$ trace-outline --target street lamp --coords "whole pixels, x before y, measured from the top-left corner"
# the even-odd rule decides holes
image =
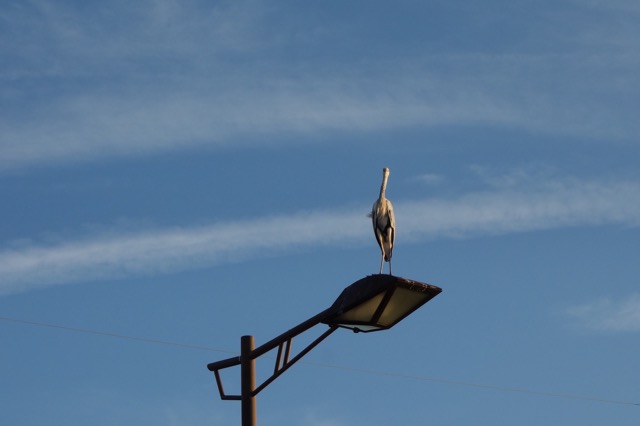
[[[440,293],[443,290],[436,286],[390,275],[377,274],[363,278],[346,288],[329,308],[259,347],[255,348],[253,336],[241,336],[241,356],[231,358],[208,364],[208,369],[214,373],[221,400],[240,400],[242,407],[242,426],[257,426],[255,396],[338,328],[347,328],[357,332],[370,332],[389,329]],[[278,347],[273,374],[256,388],[255,359]],[[291,359],[291,339],[321,323],[327,324],[329,328]],[[219,370],[241,365],[241,395],[227,395],[224,390]]]

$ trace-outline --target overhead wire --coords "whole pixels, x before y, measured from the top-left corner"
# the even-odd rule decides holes
[[[0,320],[4,321],[17,323],[53,329],[57,329],[66,331],[96,335],[149,343],[166,345],[191,349],[225,353],[236,353],[236,352],[199,345],[181,343],[172,341],[125,335],[116,333],[99,331],[90,329],[65,326],[61,325],[34,321],[1,316],[0,315]]]
[[[570,394],[531,390],[531,389],[509,387],[487,384],[482,384],[448,379],[428,377],[401,373],[393,372],[389,372],[336,365],[327,364],[312,362],[306,362],[306,364],[315,365],[320,367],[337,369],[365,374],[392,377],[410,380],[429,382],[451,385],[470,387],[514,393],[518,393],[548,397],[570,399],[612,404],[636,406],[640,406],[640,403],[636,403],[627,401],[607,399]]]
[[[525,394],[553,398],[558,398],[619,405],[634,406],[640,406],[640,403],[613,399],[608,399],[579,395],[535,390],[477,383],[409,374],[359,368],[340,365],[322,363],[311,361],[300,361],[301,364],[371,375],[392,377],[401,379],[477,388],[504,392]],[[172,341],[127,335],[84,328],[73,327],[36,321],[0,316],[0,321],[60,330],[128,340],[146,343],[172,346],[189,349],[238,355],[238,352],[200,345],[182,343]]]

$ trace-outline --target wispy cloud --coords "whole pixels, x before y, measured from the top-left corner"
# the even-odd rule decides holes
[[[448,51],[397,58],[397,49],[391,49],[388,58],[360,56],[356,65],[327,57],[320,64],[311,57],[293,62],[286,59],[289,48],[304,50],[329,42],[337,42],[337,35],[318,30],[319,40],[286,37],[277,26],[268,25],[273,17],[256,3],[231,2],[209,7],[194,3],[156,0],[138,6],[123,2],[91,12],[62,3],[34,1],[0,11],[0,19],[9,35],[0,40],[0,54],[9,58],[0,69],[1,98],[8,107],[0,110],[5,119],[0,121],[0,170],[26,168],[39,165],[82,162],[117,156],[131,156],[203,146],[213,147],[244,142],[263,143],[265,134],[278,135],[277,140],[295,140],[289,136],[329,131],[364,132],[398,128],[474,124],[525,129],[552,134],[575,134],[590,138],[634,138],[640,129],[635,108],[637,55],[630,46],[609,54],[609,49],[594,52],[577,48],[564,54],[543,51],[500,54]],[[340,35],[357,43],[372,43],[367,36],[347,32]],[[636,33],[629,30],[616,35],[635,47]]]
[[[425,185],[434,186],[438,185],[445,181],[445,177],[441,175],[432,173],[423,174],[409,178],[408,181],[413,182],[420,183]]]
[[[250,92],[243,90],[204,88],[205,96],[175,88],[176,92],[154,93],[138,93],[134,96],[122,95],[86,95],[52,101],[48,114],[25,120],[17,120],[9,125],[0,125],[0,169],[16,169],[41,164],[78,162],[116,156],[133,156],[205,145],[209,147],[240,143],[248,139],[256,143],[265,143],[258,135],[279,135],[280,140],[289,140],[291,135],[336,130],[356,132],[380,130],[415,125],[448,124],[458,122],[507,122],[511,113],[487,100],[438,100],[424,101],[408,96],[371,95],[371,91],[353,81],[359,90],[346,94],[332,82],[256,89]]]
[[[90,237],[52,244],[26,245],[0,251],[0,294],[16,293],[44,286],[137,275],[158,274],[244,260],[269,254],[285,254],[293,248],[363,244],[370,238],[370,224],[363,211],[331,210],[259,218],[240,222],[221,222],[207,226],[164,229]],[[395,206],[399,241],[412,242],[442,238],[465,238],[575,226],[590,226],[606,224],[640,225],[640,182],[585,183],[566,181],[540,184],[537,188],[519,192],[514,189],[469,193],[458,198],[397,202]]]
[[[34,246],[0,252],[0,294],[16,292],[35,287],[64,283],[141,274],[153,274],[217,264],[259,255],[264,251],[272,253],[296,246],[329,244],[365,236],[366,222],[362,220],[364,214],[311,213],[305,214],[263,218],[244,222],[230,222],[201,227],[167,229],[77,240],[53,245]],[[328,234],[327,229],[340,230]]]
[[[615,223],[636,226],[640,223],[640,184],[628,182],[604,184],[600,183],[569,181],[548,181],[538,183],[535,187],[517,188],[511,187],[494,191],[469,193],[454,200],[431,200],[401,204],[396,207],[397,215],[403,218],[398,233],[406,232],[409,238],[467,238],[477,235],[491,235],[574,226],[589,226]]]
[[[609,298],[602,298],[586,304],[569,307],[565,310],[566,315],[580,327],[588,330],[600,332],[635,332],[640,331],[640,293],[635,293],[623,300],[614,301]]]
[[[480,77],[464,82],[464,76],[435,76],[416,69],[415,74],[376,78],[375,81],[363,82],[361,76],[346,76],[334,74],[319,76],[308,73],[304,81],[287,82],[276,76],[263,75],[261,79],[270,81],[248,89],[237,82],[221,78],[215,83],[206,82],[203,75],[189,75],[189,83],[159,80],[142,85],[131,93],[117,88],[62,95],[48,99],[10,122],[0,123],[0,170],[29,168],[36,165],[75,163],[120,156],[134,156],[206,146],[210,148],[239,143],[264,144],[266,139],[284,142],[325,131],[367,132],[405,128],[456,125],[486,125],[498,127],[521,128],[552,134],[576,134],[591,138],[626,138],[640,130],[634,120],[628,120],[625,110],[614,112],[604,103],[584,105],[581,98],[591,95],[577,93],[552,98],[543,94],[521,93],[527,100],[516,99],[507,91]],[[502,86],[513,88],[519,84],[516,77],[503,71],[492,70],[503,75]],[[464,68],[475,67],[471,59]]]

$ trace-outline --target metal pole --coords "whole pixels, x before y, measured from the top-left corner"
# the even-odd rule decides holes
[[[255,345],[253,336],[241,336],[241,353],[240,357],[241,365],[241,384],[242,426],[257,426],[256,403],[254,392],[256,386],[255,363],[255,359],[252,352],[253,352]]]

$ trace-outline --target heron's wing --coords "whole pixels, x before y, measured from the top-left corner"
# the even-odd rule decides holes
[[[394,244],[395,238],[395,229],[396,231],[395,217],[393,208],[392,203],[388,200],[386,200],[387,204],[387,215],[388,227],[390,230],[389,239],[389,243],[392,250]]]
[[[379,201],[374,202],[374,203],[370,212],[368,212],[367,217],[371,218],[373,219],[375,215],[376,210],[378,202]]]
[[[369,215],[371,217],[373,230],[377,241],[380,248],[383,249],[385,229],[386,225],[382,223],[385,218],[383,220],[383,210],[379,199],[373,205],[372,210]]]
[[[386,200],[386,205],[387,215],[389,219],[390,225],[393,228],[395,228],[395,219],[393,207],[391,202],[387,199]]]

